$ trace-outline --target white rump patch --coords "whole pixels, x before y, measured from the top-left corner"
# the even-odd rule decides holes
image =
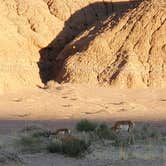
[[[119,128],[121,131],[128,131],[129,127],[129,125],[120,125]]]

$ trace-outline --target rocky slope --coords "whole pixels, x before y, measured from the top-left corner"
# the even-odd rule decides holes
[[[99,85],[112,86],[123,88],[144,87],[162,87],[166,86],[166,5],[165,1],[159,0],[153,0],[151,1],[145,1],[137,8],[128,12],[117,24],[117,17],[111,17],[93,26],[84,32],[66,46],[57,58],[57,62],[63,62],[63,66],[57,78],[58,82],[65,82],[86,83]]]
[[[100,1],[96,0],[81,0],[83,1],[77,0],[76,1],[70,0],[44,0],[47,4],[51,14],[53,15],[64,22],[64,26],[61,31],[55,38],[55,39],[50,42],[48,46],[40,50],[40,53],[41,57],[39,63],[40,71],[40,75],[44,83],[55,78],[59,71],[63,62],[57,61],[59,62],[53,63],[55,62],[58,55],[69,42],[70,42],[81,33],[86,30],[93,25],[97,23],[102,22],[107,18],[112,15],[121,15],[128,10],[136,6],[141,2],[136,0],[131,2],[131,1],[121,0],[123,1],[115,0],[113,1],[109,0],[105,1],[101,0]]]
[[[138,85],[142,87],[151,86],[165,86],[165,56],[166,44],[164,36],[165,32],[165,9],[164,2],[149,3],[142,4],[138,9],[132,10],[121,19],[123,13],[136,6],[139,2],[126,2],[129,0],[123,0],[120,2],[116,0],[52,0],[0,0],[0,21],[0,89],[0,93],[5,91],[27,87],[34,87],[38,84],[45,83],[53,78],[61,82],[71,82],[96,84],[105,85],[115,85],[119,87],[134,87]]]
[[[54,60],[55,58],[53,52],[49,58],[48,59],[47,54],[51,51],[46,49],[46,53],[43,54],[41,50],[46,47],[59,36],[62,39],[60,44],[57,45],[53,44],[53,51],[59,53],[64,46],[83,30],[87,28],[91,23],[95,22],[97,18],[100,19],[112,9],[112,5],[111,0],[108,0],[110,7],[106,7],[103,0],[74,0],[28,0],[0,0],[1,5],[0,6],[0,21],[1,19],[0,28],[0,92],[27,87],[33,87],[41,83],[41,78],[42,81],[50,79],[50,75],[52,71],[52,59]],[[99,5],[92,6],[90,14],[89,9],[84,12],[78,12],[83,8],[91,4],[93,4],[97,1]],[[73,28],[71,32],[71,30],[71,24]],[[97,12],[100,15],[96,15]],[[70,19],[73,17],[74,15],[74,19]],[[51,60],[51,56],[54,56]],[[104,10],[107,8],[107,11]]]
[[[63,26],[63,22],[51,15],[46,4],[40,0],[34,0],[36,1],[30,0],[0,0],[1,5],[0,6],[0,14],[1,12],[0,18],[1,22],[0,23],[0,92],[4,92],[3,91],[35,86],[36,84],[40,83],[39,70],[37,64],[39,57],[39,51],[41,48],[46,46],[60,30]]]

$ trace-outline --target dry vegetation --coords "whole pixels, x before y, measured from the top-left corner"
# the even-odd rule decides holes
[[[99,124],[86,120],[82,120],[76,124],[77,131],[73,132],[72,135],[68,135],[49,137],[48,131],[43,129],[43,131],[29,130],[24,133],[17,141],[17,147],[20,147],[20,150],[25,153],[34,153],[43,152],[58,153],[66,155],[72,157],[78,157],[84,154],[88,155],[95,150],[95,145],[96,147],[98,143],[101,147],[109,146],[111,150],[112,149],[116,149],[119,153],[119,159],[131,158],[135,157],[136,159],[138,154],[136,147],[143,147],[144,145],[145,151],[145,156],[142,155],[142,159],[143,158],[149,155],[156,157],[162,156],[162,148],[163,150],[163,154],[166,147],[166,135],[165,131],[161,131],[153,127],[149,124],[144,124],[137,127],[131,132],[113,132],[108,124],[104,123]],[[156,155],[154,150],[159,148],[161,148],[161,154]],[[145,148],[148,147],[148,149]]]

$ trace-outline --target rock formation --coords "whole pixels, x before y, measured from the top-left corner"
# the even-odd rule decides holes
[[[0,14],[1,12],[0,19],[1,20],[0,27],[0,92],[27,87],[31,87],[37,85],[35,84],[40,84],[39,69],[37,63],[39,59],[40,55],[39,54],[39,50],[44,47],[56,36],[63,26],[63,22],[50,14],[47,5],[43,1],[39,0],[0,0],[1,5],[0,6]]]
[[[51,0],[0,0],[0,21],[0,92],[28,87],[34,87],[38,84],[45,83],[50,80],[54,79],[60,82],[88,83],[94,85],[104,85],[122,87],[162,87],[166,86],[166,21],[165,2],[161,0],[144,1],[139,7],[135,8],[138,4],[137,0],[133,2],[123,0],[120,2],[116,0]]]
[[[121,88],[158,87],[166,87],[166,7],[166,3],[161,0],[153,0],[151,1],[144,1],[136,8],[127,13],[117,22],[116,17],[111,16],[102,22],[96,24],[82,33],[65,47],[57,57],[57,61],[63,61],[63,65],[57,79],[60,82],[88,83],[93,85],[112,86]]]
[[[52,71],[50,68],[50,65],[52,68],[52,61],[50,62],[51,58],[47,58],[48,51],[43,57],[40,51],[41,50],[46,47],[63,31],[64,27],[67,33],[70,26],[70,22],[68,27],[63,25],[69,20],[69,18],[73,15],[79,10],[87,6],[96,2],[98,0],[82,0],[84,1],[76,0],[77,1],[69,0],[4,0],[0,0],[1,5],[0,6],[0,21],[1,19],[0,31],[0,92],[27,87],[35,87],[36,85],[41,83],[41,78],[44,83],[42,76],[50,78],[49,76]],[[60,47],[62,49],[65,45],[68,42],[72,39],[89,25],[84,25],[85,27],[81,24],[77,31],[72,29],[72,33],[68,34],[69,38],[67,40],[66,36],[60,36],[62,39],[62,43]],[[94,14],[99,13],[99,18],[101,17],[100,13],[105,12],[104,4],[103,0],[99,0],[103,5],[98,6],[98,8],[91,9],[93,13],[86,13],[90,24],[95,21]],[[82,15],[78,18],[72,24],[78,27],[80,22],[85,22],[80,19]],[[56,46],[53,51],[58,52]],[[111,0],[107,0],[107,2],[111,2]],[[50,72],[45,72],[47,69]],[[44,70],[45,75],[42,71],[42,70]],[[82,19],[85,19],[84,15]],[[90,15],[93,14],[93,17]]]

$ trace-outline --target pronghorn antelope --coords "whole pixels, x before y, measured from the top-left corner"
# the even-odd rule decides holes
[[[49,133],[49,137],[51,137],[54,136],[52,137],[57,136],[61,136],[70,135],[71,132],[70,129],[64,128],[59,128],[61,129],[57,129],[56,131],[50,131]]]
[[[125,131],[129,132],[133,129],[135,125],[134,122],[133,122],[129,120],[125,121],[117,121],[113,126],[111,129],[116,132],[121,131]]]
[[[54,134],[55,135],[61,134],[65,135],[66,134],[70,134],[71,133],[70,129],[64,128],[60,128],[62,129],[57,129]]]

